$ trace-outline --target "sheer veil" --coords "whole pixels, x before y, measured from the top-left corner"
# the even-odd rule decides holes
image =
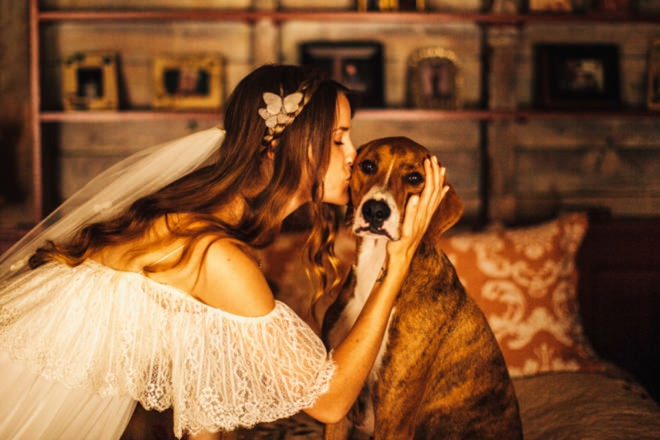
[[[132,155],[116,164],[97,176],[64,202],[0,257],[0,281],[20,271],[25,267],[31,255],[48,240],[60,241],[70,238],[79,228],[91,222],[103,220],[111,217],[127,207],[136,200],[161,188],[194,170],[207,161],[222,143],[225,132],[217,126],[148,148]]]

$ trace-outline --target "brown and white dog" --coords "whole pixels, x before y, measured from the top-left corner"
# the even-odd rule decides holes
[[[326,427],[326,439],[346,439],[353,428],[377,439],[487,439],[510,440],[523,438],[517,400],[500,349],[482,312],[465,292],[451,263],[436,245],[436,239],[459,220],[464,205],[451,187],[436,213],[415,255],[392,312],[387,336],[364,390],[346,422]],[[325,315],[323,334],[331,349],[342,340],[357,318],[383,267],[388,240],[398,240],[405,206],[410,195],[421,193],[424,186],[424,159],[430,156],[428,149],[407,138],[394,137],[374,140],[359,148],[351,184],[351,201],[354,208],[352,228],[357,237],[357,260],[352,279]]]

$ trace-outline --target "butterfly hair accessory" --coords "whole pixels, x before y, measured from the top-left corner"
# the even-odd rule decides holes
[[[269,92],[264,92],[263,97],[267,107],[259,109],[259,114],[265,122],[268,128],[273,128],[279,125],[287,125],[292,122],[298,109],[303,97],[302,92],[295,92],[284,97],[282,91],[279,95]]]
[[[297,91],[285,96],[281,86],[279,95],[271,92],[264,92],[262,96],[266,106],[258,109],[259,116],[265,121],[266,128],[266,132],[263,139],[263,143],[269,150],[273,149],[275,145],[273,141],[291,124],[307,103],[318,86],[318,81],[311,80],[303,81]]]

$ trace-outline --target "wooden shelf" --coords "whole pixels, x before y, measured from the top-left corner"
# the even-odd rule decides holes
[[[165,120],[172,119],[176,120],[189,119],[214,119],[220,121],[223,115],[216,111],[171,111],[149,110],[122,110],[120,111],[81,111],[73,112],[51,111],[44,111],[40,113],[40,120],[45,123],[74,122],[90,123],[107,122],[135,121],[144,120]]]
[[[507,110],[485,110],[475,109],[453,110],[437,110],[395,108],[391,109],[359,109],[356,113],[356,119],[421,121],[426,120],[516,120],[523,121],[537,119],[616,118],[630,119],[651,118],[660,118],[660,111],[638,110],[541,110],[529,109]],[[87,123],[153,120],[177,120],[196,119],[221,121],[222,113],[209,111],[195,111],[123,110],[121,111],[87,111],[71,112],[49,111],[41,112],[40,118],[43,123]]]
[[[479,24],[502,25],[522,25],[530,23],[587,23],[591,22],[612,23],[624,23],[639,22],[656,23],[660,22],[660,14],[616,13],[545,13],[511,14],[432,12],[368,12],[346,11],[262,11],[210,9],[188,10],[171,9],[172,10],[105,10],[101,11],[73,10],[40,11],[38,17],[39,22],[70,21],[143,21],[147,20],[168,21],[240,21],[255,22],[261,20],[269,20],[280,22],[299,20],[314,21],[344,21],[388,23],[436,23],[473,22]]]
[[[29,0],[31,113],[31,129],[33,141],[32,156],[32,180],[34,187],[34,218],[39,221],[43,213],[43,182],[42,129],[47,124],[86,124],[140,121],[177,121],[196,120],[220,123],[223,114],[219,111],[168,111],[139,108],[114,111],[91,111],[69,112],[52,110],[55,106],[41,104],[40,52],[40,28],[65,23],[86,23],[93,26],[98,24],[147,22],[160,23],[189,22],[229,22],[253,24],[265,21],[278,25],[293,21],[350,23],[357,25],[364,23],[439,26],[458,23],[475,25],[483,28],[505,26],[521,27],[527,24],[572,25],[641,23],[660,24],[660,13],[644,14],[635,12],[619,13],[530,13],[496,14],[485,12],[450,12],[446,11],[410,12],[361,12],[350,10],[309,9],[299,10],[269,10],[206,8],[202,9],[166,8],[149,9],[125,8],[96,10],[86,9],[39,9],[40,0]],[[660,113],[644,110],[545,110],[527,109],[503,110],[473,109],[449,110],[430,110],[399,108],[382,109],[358,109],[355,120],[398,121],[480,121],[486,123],[496,121],[511,121],[522,123],[533,120],[607,119],[646,119],[660,117]],[[487,93],[482,91],[483,102],[488,102]],[[482,55],[482,63],[487,66],[487,55]],[[482,46],[486,40],[486,33],[482,32]]]

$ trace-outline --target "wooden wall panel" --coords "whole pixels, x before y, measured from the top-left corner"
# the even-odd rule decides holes
[[[534,210],[534,203],[541,209],[553,208],[557,210],[566,205],[581,205],[607,209],[617,216],[637,216],[644,217],[660,215],[660,141],[657,137],[657,121],[650,119],[638,121],[628,120],[583,121],[578,124],[571,121],[538,121],[519,125],[516,132],[515,165],[515,192],[525,211]]]
[[[53,149],[57,149],[55,157],[43,166],[57,168],[59,185],[56,196],[61,200],[71,195],[97,174],[125,157],[142,149],[186,135],[198,130],[211,127],[218,121],[209,120],[198,121],[173,120],[157,121],[123,122],[96,124],[67,124],[52,133],[55,139],[49,139],[49,143]]]

